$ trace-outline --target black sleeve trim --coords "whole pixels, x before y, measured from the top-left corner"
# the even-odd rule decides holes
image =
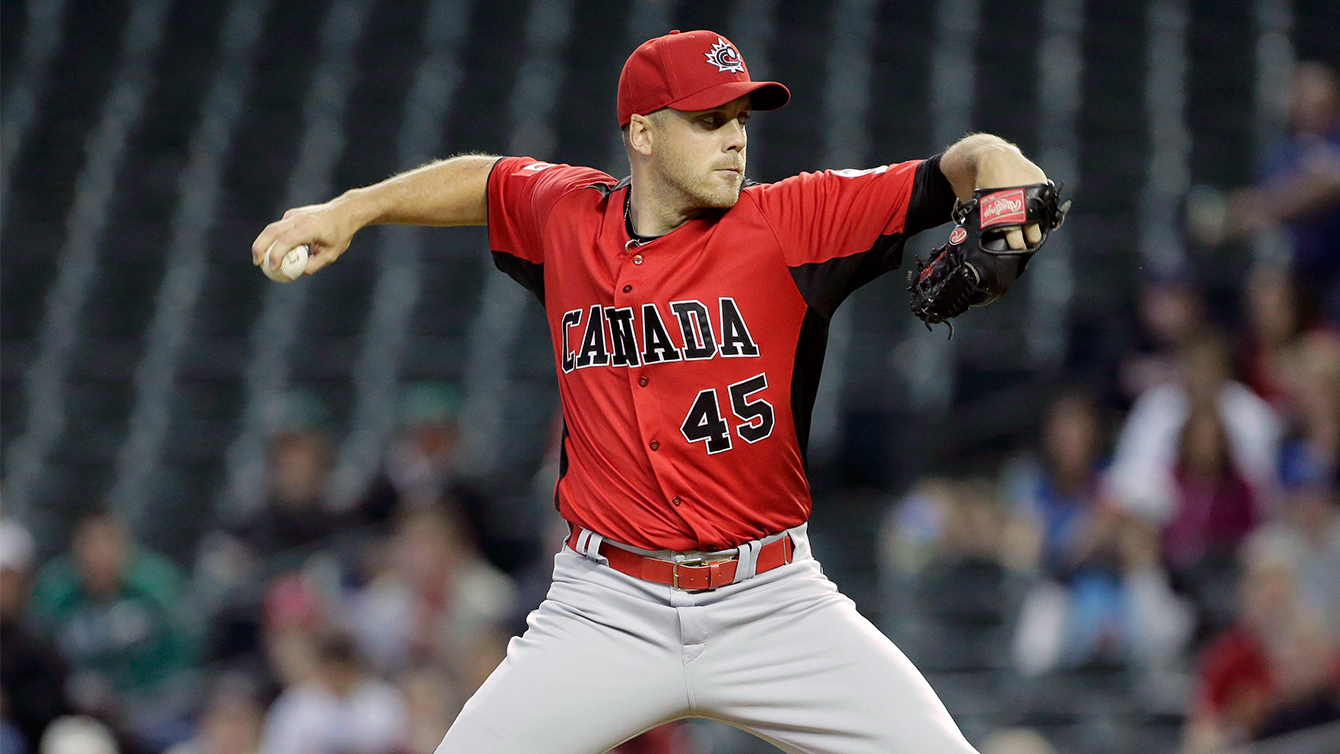
[[[507,157],[498,157],[494,162],[490,168],[486,181],[485,207],[486,211],[485,228],[489,225],[490,218],[489,216],[491,205],[491,186],[494,174],[498,166]]]
[[[492,250],[494,265],[536,295],[542,304],[544,303],[544,288],[543,265],[530,262],[507,252]],[[491,167],[486,183],[486,213],[491,204],[491,185],[494,173],[505,157],[499,157]]]
[[[940,168],[941,154],[937,154],[919,163],[915,173],[911,196],[904,223],[904,236],[909,238],[924,230],[938,226],[950,220],[956,196],[952,186]]]
[[[492,253],[495,266],[518,282],[537,296],[542,305],[545,300],[543,265],[527,261],[508,253],[494,250]]]

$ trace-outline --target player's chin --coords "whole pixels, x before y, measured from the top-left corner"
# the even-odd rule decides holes
[[[718,171],[711,184],[702,191],[699,197],[704,207],[720,209],[728,209],[732,207],[738,202],[743,183],[743,176],[725,171]]]

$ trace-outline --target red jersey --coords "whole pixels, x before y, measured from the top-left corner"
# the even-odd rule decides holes
[[[955,196],[935,157],[872,169],[806,173],[772,184],[747,184],[733,209],[705,213],[665,235],[643,242],[631,236],[625,213],[630,184],[596,170],[512,157],[495,163],[488,184],[489,238],[496,265],[535,293],[544,305],[552,338],[565,427],[555,505],[564,519],[620,542],[647,549],[724,549],[799,525],[809,518],[811,499],[805,471],[805,451],[830,320],[839,303],[859,286],[900,265],[905,238],[948,220]]]

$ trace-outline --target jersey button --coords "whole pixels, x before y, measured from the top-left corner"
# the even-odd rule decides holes
[[[649,444],[649,446],[652,451],[656,451],[659,449],[660,445],[659,441],[653,439]]]
[[[678,506],[681,504],[681,498],[677,496],[676,496],[672,498],[672,501],[673,505]]]
[[[635,265],[641,265],[644,261],[641,254],[635,254],[632,260]]]
[[[646,375],[639,376],[638,382],[639,386],[643,387],[647,386],[649,381]]]
[[[632,291],[632,286],[630,285],[625,285],[622,289],[623,293],[628,293]]]

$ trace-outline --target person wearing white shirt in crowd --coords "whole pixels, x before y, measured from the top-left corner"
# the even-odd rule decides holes
[[[1277,459],[1282,425],[1271,407],[1245,385],[1231,380],[1228,355],[1220,341],[1208,336],[1185,347],[1179,357],[1179,380],[1147,390],[1136,400],[1121,431],[1105,482],[1105,493],[1131,516],[1161,530],[1178,516],[1177,462],[1185,424],[1198,406],[1217,415],[1223,431],[1233,471],[1249,486],[1255,504],[1269,506],[1277,494]]]
[[[349,636],[331,632],[317,641],[317,670],[313,677],[286,689],[274,703],[267,714],[259,754],[398,754],[408,749],[408,715],[402,695],[391,685],[369,674],[363,667]]]

